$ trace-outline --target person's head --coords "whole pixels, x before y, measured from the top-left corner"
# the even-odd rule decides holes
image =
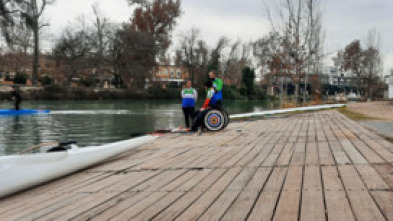
[[[214,70],[213,70],[209,72],[209,77],[210,79],[214,79],[216,76],[216,74]]]
[[[191,88],[192,84],[191,81],[187,81],[186,84],[186,88]]]

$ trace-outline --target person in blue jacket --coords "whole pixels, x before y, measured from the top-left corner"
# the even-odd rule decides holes
[[[182,90],[181,94],[182,100],[182,108],[184,115],[186,128],[189,128],[190,126],[189,120],[191,119],[191,124],[193,121],[193,117],[195,110],[195,104],[197,100],[198,96],[198,94],[194,87],[192,89],[191,81],[187,81],[186,83],[186,87]]]

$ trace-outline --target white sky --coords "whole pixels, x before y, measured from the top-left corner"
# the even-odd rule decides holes
[[[226,36],[235,42],[238,38],[246,42],[251,40],[255,40],[268,33],[269,27],[264,11],[261,7],[261,0],[183,0],[182,5],[183,13],[174,32],[174,43],[176,43],[176,39],[179,34],[189,31],[193,27],[200,29],[202,37],[210,45],[214,45],[220,36]],[[384,64],[386,70],[393,68],[393,30],[392,26],[393,22],[393,0],[325,0],[324,7],[324,22],[326,35],[325,50],[328,52],[333,52],[343,48],[355,39],[359,39],[364,44],[369,30],[375,28],[380,35],[382,43],[381,47],[385,60]],[[45,13],[45,20],[51,24],[47,31],[54,39],[58,36],[68,23],[74,22],[78,15],[84,14],[87,19],[93,19],[92,4],[98,4],[100,9],[105,16],[110,18],[114,22],[127,22],[132,14],[132,8],[128,5],[126,0],[57,0],[56,5],[49,6]]]

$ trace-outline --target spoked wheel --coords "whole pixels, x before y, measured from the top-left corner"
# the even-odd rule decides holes
[[[204,118],[204,124],[207,129],[213,131],[217,131],[223,129],[225,126],[225,122],[226,122],[225,118],[225,114],[219,110],[214,109],[207,112]]]

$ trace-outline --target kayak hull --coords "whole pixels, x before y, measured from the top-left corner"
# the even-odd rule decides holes
[[[36,110],[26,109],[22,109],[20,110],[0,110],[0,115],[20,115],[37,114],[47,114],[51,112],[48,110]]]
[[[240,114],[230,115],[230,119],[237,119],[242,118],[257,117],[266,116],[270,115],[281,114],[296,112],[301,111],[312,111],[329,109],[334,108],[339,108],[346,107],[346,105],[344,104],[332,104],[328,105],[320,105],[305,107],[292,108],[276,110],[271,110],[259,112],[252,113]]]
[[[1,182],[0,189],[0,198],[26,189],[37,185],[72,173],[91,166],[111,157],[126,151],[137,147],[154,140],[156,136],[144,136],[141,137],[104,145],[100,146],[94,146],[81,148],[71,149],[67,151],[50,153],[45,153],[25,155],[4,156],[0,158],[0,178]]]

